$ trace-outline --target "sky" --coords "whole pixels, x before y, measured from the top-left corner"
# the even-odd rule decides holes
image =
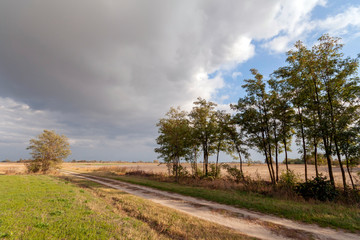
[[[30,157],[27,147],[30,139],[35,137],[47,128],[68,136],[73,154],[67,160],[140,161],[152,161],[158,158],[154,150],[158,134],[156,124],[171,107],[179,106],[188,111],[198,96],[217,103],[220,109],[225,109],[245,94],[241,87],[244,79],[250,78],[249,69],[256,68],[267,78],[274,70],[285,65],[286,53],[298,39],[311,47],[324,32],[343,39],[345,56],[356,57],[360,52],[360,2],[356,0],[243,0],[216,1],[212,0],[155,0],[149,1],[127,0],[104,0],[100,1],[84,0],[17,0],[1,0],[0,5],[0,161],[5,159],[16,160]],[[252,157],[261,159],[261,155],[253,153]],[[291,156],[296,157],[296,145]]]

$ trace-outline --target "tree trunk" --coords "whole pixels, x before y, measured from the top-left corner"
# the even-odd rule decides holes
[[[272,181],[273,179],[273,183],[276,183],[275,174],[273,166],[272,153],[271,148],[271,144],[269,132],[269,129],[267,129],[267,142],[268,148],[269,162],[273,178]]]
[[[221,141],[218,143],[217,152],[216,164],[215,169],[215,177],[218,177],[218,165],[219,155],[220,151]]]
[[[284,138],[283,141],[285,152],[285,161],[287,173],[289,170],[288,166],[288,162],[287,147],[286,138]]]
[[[314,155],[315,153],[314,158],[314,162],[315,166],[316,176],[317,177],[319,176],[318,169],[317,153],[317,145],[315,137],[314,140]]]
[[[331,151],[330,153],[329,143],[327,137],[328,136],[326,126],[322,126],[323,122],[322,119],[322,115],[320,105],[318,89],[316,81],[316,78],[313,76],[312,78],[314,86],[315,92],[315,97],[316,101],[315,102],[317,107],[317,111],[320,127],[322,134],[323,142],[325,150],[325,154],[327,159],[328,168],[330,181],[333,186],[335,187],[335,183],[333,175],[331,158],[330,157]],[[331,148],[331,143],[330,146]]]
[[[205,174],[205,176],[208,176],[208,153],[207,144],[203,145],[204,162]]]
[[[335,135],[334,138],[334,142],[337,155],[339,164],[341,171],[342,174],[343,186],[345,192],[347,189],[346,177],[345,173],[341,159],[341,156],[337,141],[337,137]]]
[[[240,172],[242,176],[242,179],[244,177],[243,174],[242,162],[242,158],[239,147],[236,145],[236,149],[239,156],[240,166]]]
[[[341,170],[343,182],[344,191],[348,190],[347,189],[346,182],[346,177],[345,173],[341,160],[341,156],[337,141],[337,136],[335,122],[333,105],[332,100],[332,96],[331,96],[329,91],[327,87],[327,96],[330,107],[331,123],[331,132],[334,139],[334,142],[337,155],[339,164]]]
[[[305,167],[305,182],[309,181],[308,180],[307,168],[306,153],[305,136],[304,131],[303,120],[302,113],[300,107],[298,107],[299,114],[300,118],[301,130],[302,143],[303,147],[303,156]]]
[[[355,188],[356,190],[355,185],[353,181],[352,175],[351,174],[349,165],[349,161],[347,153],[345,153],[346,165],[349,177],[351,181],[352,187],[355,191]]]
[[[276,130],[276,124],[274,120],[274,132],[275,148],[275,156],[276,172],[276,181],[277,183],[279,179],[278,176],[279,169],[278,162],[278,142]]]
[[[175,157],[175,172],[176,182],[179,182],[179,161],[178,157]]]
[[[270,177],[272,183],[275,183],[275,180],[271,170],[270,163],[269,159],[268,161],[268,156],[266,143],[264,131],[262,131],[262,135],[263,149],[264,151],[266,164],[267,164]]]
[[[197,151],[198,150],[194,149],[194,167],[195,175],[194,173],[195,177],[198,177],[197,160]]]

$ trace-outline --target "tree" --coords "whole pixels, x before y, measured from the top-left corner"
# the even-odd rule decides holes
[[[241,126],[246,133],[249,146],[255,146],[259,151],[264,153],[265,157],[265,162],[267,163],[270,176],[272,183],[276,183],[275,172],[274,172],[272,156],[272,139],[270,126],[271,122],[270,105],[270,97],[266,90],[266,85],[261,74],[255,69],[250,69],[255,79],[249,79],[243,80],[247,83],[241,87],[246,89],[247,94],[244,98],[240,98],[237,105],[231,105],[232,109],[238,112],[235,117],[237,119],[237,123]]]
[[[289,171],[288,164],[288,154],[287,154],[290,149],[291,141],[294,130],[293,131],[294,117],[295,112],[292,107],[291,102],[291,94],[289,90],[289,87],[286,81],[271,79],[268,83],[272,92],[276,92],[277,94],[272,93],[272,106],[273,116],[279,123],[278,137],[275,137],[276,140],[278,138],[280,142],[282,142],[285,154],[285,158],[286,170]],[[277,169],[278,172],[278,166]]]
[[[211,154],[213,154],[216,148],[217,136],[217,126],[216,113],[214,109],[216,104],[212,102],[207,102],[206,100],[199,97],[196,102],[194,102],[195,105],[189,115],[191,119],[192,125],[194,129],[194,135],[197,142],[201,144],[203,156],[205,175],[208,176],[208,159]]]
[[[228,140],[230,141],[228,153],[232,153],[235,152],[238,154],[240,166],[240,170],[241,178],[244,179],[244,175],[242,166],[243,164],[243,160],[242,156],[243,156],[248,159],[249,155],[246,142],[244,129],[243,129],[241,125],[237,125],[238,119],[236,116],[231,116],[230,114],[226,114],[227,121],[227,125],[225,126],[225,130],[227,134]]]
[[[32,160],[27,166],[29,172],[41,172],[45,173],[54,168],[58,168],[61,163],[71,154],[70,145],[66,136],[62,135],[58,135],[55,131],[51,130],[44,130],[42,134],[38,135],[37,138],[30,140],[30,144],[27,148],[27,150],[31,150]]]
[[[307,179],[306,154],[308,146],[314,147],[315,153],[315,166],[317,166],[317,150],[320,139],[321,139],[328,165],[328,170],[331,183],[335,186],[332,168],[332,154],[337,156],[343,180],[344,189],[346,189],[346,181],[345,172],[342,163],[342,153],[340,139],[343,138],[342,132],[346,130],[356,122],[355,113],[359,106],[358,102],[359,96],[359,78],[355,75],[359,64],[358,59],[344,58],[341,52],[342,46],[339,38],[333,38],[328,35],[324,35],[318,39],[318,44],[314,45],[311,49],[307,49],[300,40],[295,45],[295,49],[288,52],[288,56],[287,61],[289,65],[281,68],[275,72],[276,76],[284,79],[287,83],[292,94],[292,101],[293,106],[296,110],[296,126],[298,130],[298,138],[302,140],[304,162],[305,164],[305,176]]]
[[[231,154],[231,144],[232,140],[230,139],[229,138],[229,131],[228,131],[231,118],[230,114],[228,114],[224,111],[217,110],[216,114],[217,126],[216,136],[217,134],[216,153],[216,158],[215,173],[217,178],[220,172],[218,167],[219,157],[220,151],[226,152]]]
[[[177,182],[179,178],[180,164],[180,160],[190,154],[193,145],[191,139],[191,135],[192,137],[189,121],[186,117],[187,117],[187,113],[185,111],[181,111],[180,108],[171,108],[167,114],[166,113],[167,118],[160,119],[157,125],[159,127],[159,131],[160,135],[156,140],[159,147],[155,149],[155,152],[159,153],[161,158],[162,158],[167,162],[172,164],[176,178]]]

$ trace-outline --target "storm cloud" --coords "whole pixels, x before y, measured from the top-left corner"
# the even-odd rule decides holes
[[[199,96],[210,99],[226,84],[219,74],[209,79],[210,74],[222,69],[230,69],[237,64],[244,62],[256,54],[255,41],[263,41],[264,45],[274,50],[286,47],[289,41],[303,33],[313,8],[326,2],[317,0],[297,1],[265,0],[241,1],[234,0],[225,2],[202,0],[171,1],[167,0],[137,1],[112,1],[108,0],[96,1],[41,1],[37,0],[13,1],[0,1],[0,95],[5,110],[12,102],[24,107],[34,115],[25,115],[26,120],[23,124],[37,132],[41,127],[31,127],[43,122],[44,128],[59,128],[73,139],[74,146],[78,146],[76,157],[89,156],[82,152],[88,146],[93,146],[95,158],[104,152],[99,144],[108,152],[108,158],[115,154],[114,160],[134,156],[134,160],[149,157],[151,161],[154,156],[152,149],[156,135],[155,123],[172,106],[188,106]],[[1,129],[6,135],[11,133],[5,122]],[[31,134],[12,129],[24,138]],[[24,112],[16,110],[14,114],[24,118]],[[35,111],[46,112],[46,116],[38,116]],[[140,151],[128,145],[140,147]],[[284,37],[289,40],[280,42]]]

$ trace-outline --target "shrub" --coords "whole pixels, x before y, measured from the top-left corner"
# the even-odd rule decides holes
[[[296,175],[294,171],[290,170],[286,170],[288,171],[282,171],[282,172],[279,179],[279,183],[284,186],[289,187],[294,187],[299,180],[298,176]]]
[[[180,164],[179,163],[178,170],[179,177],[185,177],[190,175],[190,173],[188,172],[186,167],[184,167]],[[175,175],[175,172],[172,174]]]
[[[303,159],[295,158],[297,159],[290,159],[289,157],[288,162],[288,164],[303,164],[304,163]],[[284,161],[283,163],[285,163]]]
[[[229,166],[231,165],[225,164],[222,167],[226,170],[230,177],[231,178],[237,182],[239,182],[244,179],[244,175],[243,174],[240,170],[241,169],[237,169],[236,166],[234,167]]]
[[[320,176],[306,182],[298,184],[295,188],[295,191],[304,198],[304,199],[309,200],[310,198],[322,201],[331,201],[335,199],[338,195],[338,192],[328,179],[327,181],[325,176],[320,175]]]
[[[25,164],[27,169],[27,172],[30,173],[36,173],[40,171],[41,169],[41,163],[38,161],[32,161],[30,162],[29,162]]]
[[[209,164],[210,170],[208,173],[208,176],[214,177],[216,178],[220,176],[220,167],[221,167],[219,164],[217,170],[216,168],[216,164],[212,163],[214,164]]]

